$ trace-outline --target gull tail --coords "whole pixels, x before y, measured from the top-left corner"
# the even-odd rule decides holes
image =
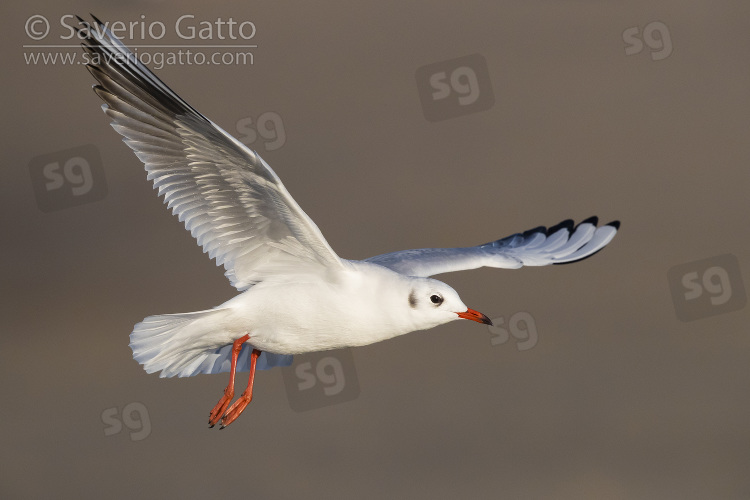
[[[161,372],[159,377],[188,377],[203,373],[203,375],[230,371],[232,342],[217,346],[217,338],[227,337],[221,330],[222,319],[227,313],[227,309],[212,309],[198,312],[149,316],[135,326],[130,336],[130,344],[134,359],[140,363],[148,373]],[[292,362],[292,356],[269,353],[264,351],[257,361],[256,368],[262,370],[278,366],[289,366]],[[253,346],[245,342],[238,358],[237,371],[249,371],[250,356]]]

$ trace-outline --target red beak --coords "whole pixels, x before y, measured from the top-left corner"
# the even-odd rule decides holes
[[[456,313],[459,317],[463,319],[467,319],[481,323],[489,325],[493,325],[490,319],[485,315],[479,312],[472,309],[468,308],[466,312]]]

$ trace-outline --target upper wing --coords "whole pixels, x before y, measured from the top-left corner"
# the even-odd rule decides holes
[[[328,244],[318,228],[291,197],[278,177],[259,155],[245,146],[189,105],[162,82],[95,18],[96,25],[92,26],[78,18],[84,28],[81,32],[90,63],[86,65],[98,83],[93,89],[105,102],[103,109],[112,120],[112,126],[145,165],[148,177],[165,197],[165,201],[212,259],[225,266],[226,275],[237,289],[243,290],[291,265],[298,268],[301,263],[326,266],[343,266],[342,262]]]
[[[619,221],[611,222],[601,227],[597,227],[598,217],[592,217],[575,226],[572,220],[566,220],[550,228],[539,227],[492,242],[473,247],[440,249],[432,248],[400,251],[376,256],[365,260],[383,266],[405,275],[425,277],[448,272],[473,269],[486,266],[500,268],[519,268],[523,266],[539,266],[572,263],[589,257],[600,250],[612,240],[620,226]]]

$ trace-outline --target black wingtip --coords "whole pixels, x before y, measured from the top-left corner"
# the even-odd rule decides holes
[[[99,26],[104,26],[104,23],[99,20],[94,14],[91,13],[89,14]]]
[[[597,227],[599,221],[598,216],[593,216],[584,220],[577,225],[579,226],[588,223],[592,224]]]
[[[566,262],[556,263],[552,263],[555,265],[565,265],[575,263],[589,258],[595,255],[607,247],[605,246],[594,252],[590,254],[575,260]],[[618,231],[620,227],[620,220],[615,220],[604,225],[613,227]],[[593,223],[595,226],[598,222],[598,217],[592,217],[587,219],[579,224],[583,224],[589,222]]]
[[[74,16],[78,19],[80,25],[84,27],[74,26],[75,31],[76,30],[78,34],[84,34],[84,31],[89,29],[89,26],[87,22],[79,16],[78,15]],[[86,38],[88,38],[88,33],[85,33],[86,34]]]
[[[571,232],[574,227],[574,221],[571,219],[567,219],[551,227],[547,230],[546,235],[549,236],[555,233],[564,228]]]

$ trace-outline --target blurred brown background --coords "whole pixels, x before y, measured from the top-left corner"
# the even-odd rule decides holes
[[[453,498],[660,499],[750,498],[750,335],[747,327],[750,310],[737,295],[750,270],[748,206],[750,143],[750,3],[739,1],[534,1],[496,2],[314,2],[69,2],[35,1],[22,6],[3,5],[3,61],[2,278],[0,495],[4,498]],[[511,270],[484,269],[440,276],[472,307],[508,324],[514,313],[531,315],[539,342],[523,351],[512,334],[504,343],[483,326],[463,321],[352,351],[360,395],[349,401],[297,413],[279,369],[258,373],[253,405],[225,431],[206,429],[206,418],[226,383],[226,374],[169,380],[146,374],[132,358],[127,339],[133,325],[147,315],[208,309],[233,296],[234,289],[152,191],[141,164],[109,126],[86,70],[77,64],[26,64],[31,44],[63,44],[60,16],[90,12],[108,21],[164,22],[166,36],[131,43],[182,45],[241,43],[236,40],[181,40],[174,32],[176,18],[191,13],[196,21],[251,20],[257,28],[253,65],[168,64],[156,73],[190,103],[233,134],[239,122],[269,112],[283,121],[284,139],[268,148],[260,134],[252,145],[269,162],[342,258],[360,258],[404,248],[473,245],[567,218],[622,219],[622,230],[609,247],[593,258],[575,265]],[[478,53],[485,59],[495,102],[488,109],[434,122],[426,119],[415,76],[418,68]],[[106,193],[99,201],[41,212],[29,168],[35,158],[94,144],[106,179]],[[731,302],[692,321],[679,321],[668,275],[670,268],[726,254],[735,255],[741,272],[733,274]],[[24,29],[35,14],[51,21],[49,37],[34,42]],[[710,279],[701,285],[707,298],[725,283]],[[50,48],[49,52],[80,53],[78,49]]]

